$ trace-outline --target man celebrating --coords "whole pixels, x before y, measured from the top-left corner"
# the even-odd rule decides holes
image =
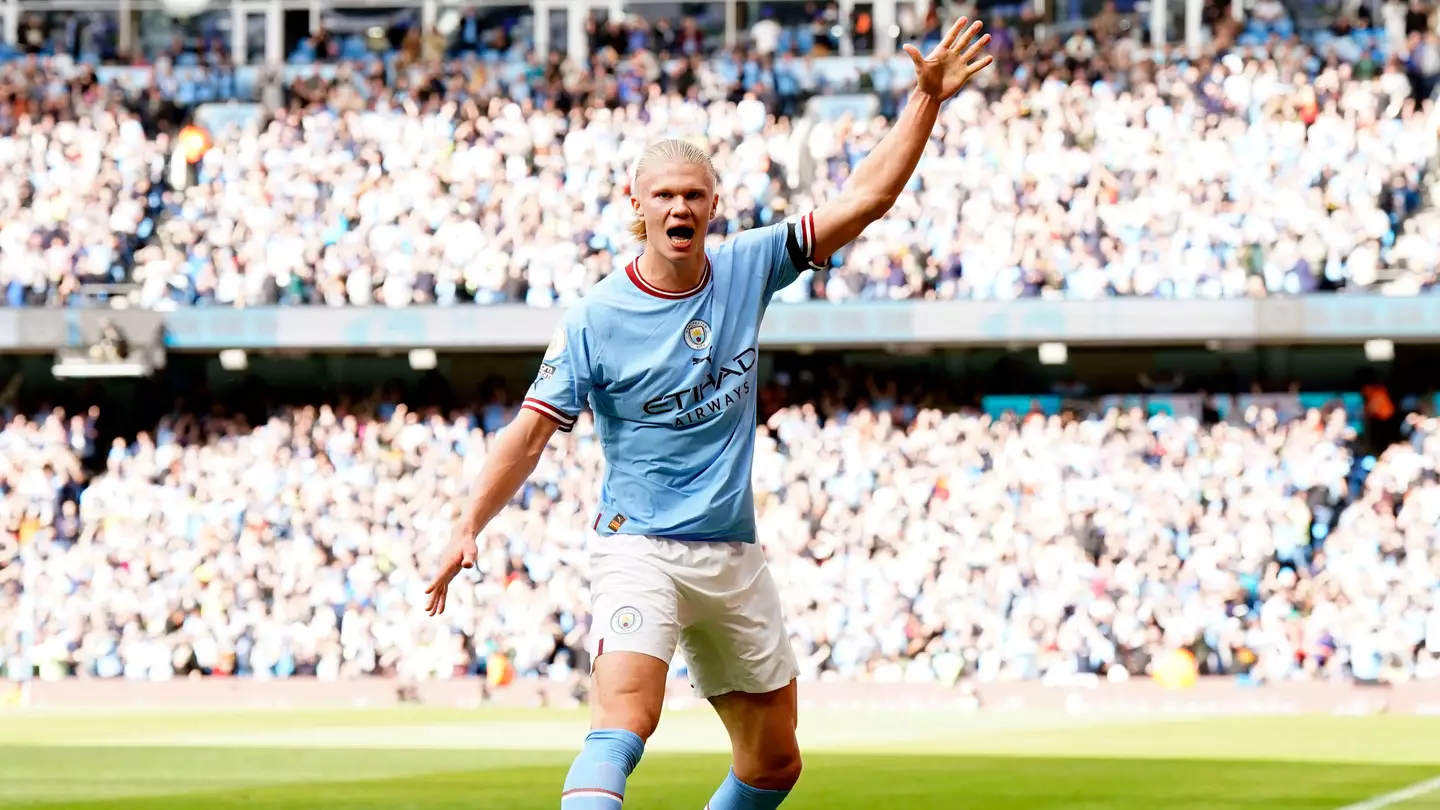
[[[798,780],[796,664],[781,614],[779,595],[756,539],[751,474],[756,427],[757,349],[761,318],[774,293],[793,282],[804,267],[817,267],[890,209],[914,173],[942,106],[993,60],[980,54],[990,38],[962,17],[927,57],[908,44],[918,84],[892,129],[859,166],[836,197],[791,222],[750,230],[707,253],[702,240],[718,208],[717,175],[705,151],[675,139],[648,147],[635,169],[632,185],[633,231],[645,249],[626,269],[599,282],[559,325],[519,415],[501,434],[441,561],[441,570],[427,590],[431,616],[444,612],[449,584],[461,569],[475,565],[478,535],[528,479],[555,429],[568,432],[588,403],[607,461],[591,554],[593,726],[566,779],[561,810],[614,810],[622,806],[626,785],[659,721],[670,662],[678,646],[685,654],[696,693],[713,704],[732,740],[732,770],[708,804],[709,810],[774,810]]]

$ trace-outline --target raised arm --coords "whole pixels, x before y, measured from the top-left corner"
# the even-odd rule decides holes
[[[905,50],[915,64],[917,85],[903,111],[885,137],[857,167],[838,195],[818,207],[814,213],[815,247],[813,253],[816,258],[827,258],[854,239],[870,224],[884,216],[894,204],[910,179],[927,144],[942,104],[958,93],[973,76],[992,63],[992,56],[979,54],[991,39],[988,34],[980,36],[982,25],[961,17],[931,53],[923,57],[913,45],[905,45]]]
[[[475,565],[478,552],[476,538],[484,528],[510,501],[533,472],[549,440],[559,426],[558,422],[529,408],[524,408],[498,435],[495,445],[483,464],[475,489],[453,529],[451,538],[442,555],[440,570],[425,592],[429,595],[427,610],[431,616],[444,612],[449,584],[462,568],[470,568]]]

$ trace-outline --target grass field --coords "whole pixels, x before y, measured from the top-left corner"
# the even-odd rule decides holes
[[[806,715],[801,722],[807,769],[785,810],[1066,808],[1076,810],[1226,808],[1344,810],[1440,810],[1440,772],[1440,717],[1305,717],[1139,720],[1134,718],[942,713],[852,713]],[[109,714],[0,712],[0,808],[101,808],[133,810],[323,808],[327,810],[555,810],[559,786],[587,723],[579,712],[413,708],[351,711]],[[719,723],[704,710],[668,713],[629,787],[627,810],[699,810],[727,770],[726,741]],[[1419,784],[1408,797],[1394,792]]]

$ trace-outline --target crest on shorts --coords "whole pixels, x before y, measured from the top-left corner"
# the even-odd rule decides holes
[[[687,324],[684,331],[684,341],[692,350],[701,351],[708,349],[711,344],[711,326],[701,319],[694,319]]]
[[[642,624],[641,614],[635,607],[620,607],[612,616],[610,623],[612,631],[618,634],[629,634],[639,629]]]
[[[563,324],[557,326],[548,345],[544,355],[544,359],[549,360],[558,358],[563,352],[567,344],[566,336]]]

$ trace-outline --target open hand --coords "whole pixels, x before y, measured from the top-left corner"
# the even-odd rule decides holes
[[[972,23],[965,17],[960,17],[942,40],[928,56],[923,56],[914,45],[906,44],[903,49],[911,57],[916,69],[918,90],[942,102],[954,96],[977,74],[994,62],[991,55],[978,56],[991,39],[988,34],[978,36],[983,26],[978,20]]]
[[[444,612],[449,584],[463,568],[467,569],[475,566],[478,549],[474,535],[457,525],[455,530],[441,557],[441,569],[424,593],[429,595],[426,610],[431,617]]]

